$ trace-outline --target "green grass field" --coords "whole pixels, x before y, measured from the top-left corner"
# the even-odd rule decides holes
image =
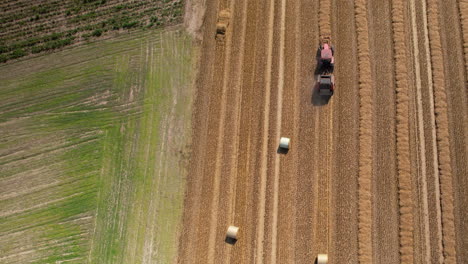
[[[141,263],[146,262],[169,263],[174,258],[177,248],[177,237],[182,211],[187,150],[190,144],[190,127],[192,90],[191,85],[193,66],[192,60],[196,55],[190,38],[178,28],[165,31],[157,30],[133,33],[120,38],[86,45],[80,47],[11,64],[0,66],[0,241],[0,263]]]

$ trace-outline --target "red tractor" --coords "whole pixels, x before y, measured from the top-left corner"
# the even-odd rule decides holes
[[[334,91],[334,78],[333,74],[334,66],[334,48],[332,44],[331,45],[331,40],[330,36],[322,36],[321,39],[319,49],[317,53],[318,65],[318,95],[329,96],[333,95]]]

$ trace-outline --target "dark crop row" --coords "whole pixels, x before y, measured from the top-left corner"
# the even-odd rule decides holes
[[[117,1],[113,0],[69,0],[65,1],[47,0],[30,6],[16,5],[12,4],[1,8],[0,17],[0,62],[5,62],[12,59],[16,59],[30,54],[34,54],[59,49],[72,44],[97,38],[115,31],[142,28],[157,28],[181,22],[182,18],[184,1],[178,0]]]

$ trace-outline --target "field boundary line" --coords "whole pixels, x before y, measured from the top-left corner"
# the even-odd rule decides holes
[[[359,87],[360,102],[359,121],[359,167],[358,190],[358,260],[362,263],[373,263],[372,226],[372,196],[371,192],[372,188],[372,162],[373,164],[372,151],[373,111],[371,69],[369,53],[368,25],[367,12],[367,0],[355,0],[355,19],[358,41],[358,53]]]
[[[225,40],[226,45],[224,51],[225,54],[223,66],[223,80],[221,104],[220,121],[218,125],[218,134],[216,154],[216,160],[214,176],[214,186],[213,195],[211,203],[210,230],[208,245],[208,263],[214,263],[215,255],[216,240],[219,205],[220,181],[222,165],[224,145],[225,124],[227,101],[227,88],[230,70],[231,51],[232,43],[232,32],[228,32],[226,42]],[[230,0],[230,8],[231,12],[234,12],[235,0]],[[219,43],[215,44],[219,46]]]
[[[268,139],[270,103],[271,95],[271,86],[272,70],[271,72],[272,65],[273,41],[274,19],[275,5],[274,0],[270,0],[268,31],[267,67],[266,65],[265,78],[266,78],[265,87],[266,89],[265,94],[264,115],[262,152],[261,169],[260,186],[260,194],[259,207],[257,219],[258,219],[257,229],[255,262],[258,264],[263,264],[263,243],[264,233],[266,202],[266,192],[267,170],[268,146]]]
[[[276,132],[277,132],[276,141],[281,136],[282,116],[282,112],[284,81],[284,63],[285,42],[286,6],[286,0],[281,0],[281,15],[280,19],[281,23],[280,32],[279,65],[278,89],[277,106],[277,115]],[[274,194],[273,203],[273,209],[272,232],[272,242],[271,259],[271,263],[275,264],[277,257],[277,244],[278,222],[279,185],[280,163],[280,155],[276,153],[275,160],[274,181],[273,196]]]
[[[439,19],[439,3],[435,0],[428,0],[428,18],[433,23],[429,29],[429,35],[432,64],[432,68],[433,80],[436,129],[436,133],[438,149],[440,179],[440,190],[442,217],[442,235],[444,262],[449,263],[456,263],[455,231],[454,220],[454,206],[452,174],[449,137],[448,124],[448,120],[447,97],[445,89],[445,77],[441,41]]]
[[[203,155],[207,150],[208,126],[209,114],[201,114],[209,112],[209,105],[212,100],[211,87],[205,87],[213,82],[215,57],[206,55],[206,50],[216,52],[216,47],[212,45],[208,39],[211,34],[209,34],[208,25],[216,22],[216,15],[208,10],[218,10],[219,4],[217,1],[204,1],[203,5],[206,9],[204,16],[201,47],[199,57],[195,67],[197,67],[194,80],[195,92],[192,104],[193,108],[191,130],[191,138],[197,136],[198,140],[193,142],[191,147],[192,151],[188,168],[193,171],[194,179],[187,178],[187,182],[184,197],[184,202],[183,225],[188,222],[197,222],[200,210],[202,206],[202,197],[203,177],[205,161]],[[180,243],[177,260],[178,264],[188,258],[195,253],[196,244],[183,240]],[[185,236],[189,238],[196,238],[198,230],[191,228],[187,229],[183,228],[180,237]],[[206,71],[210,74],[201,74],[202,70]],[[187,210],[189,204],[194,210]],[[204,61],[208,62],[206,66],[202,65]]]

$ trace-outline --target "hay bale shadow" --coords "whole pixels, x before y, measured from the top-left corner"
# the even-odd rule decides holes
[[[230,237],[226,237],[225,240],[225,242],[231,245],[235,245],[237,241],[238,240]]]
[[[278,147],[277,150],[277,154],[284,154],[284,155],[288,153],[289,151],[289,149],[285,149],[285,148]]]

